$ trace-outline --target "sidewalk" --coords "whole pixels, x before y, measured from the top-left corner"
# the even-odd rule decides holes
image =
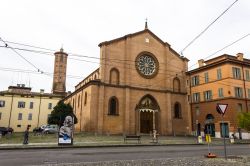
[[[97,136],[93,138],[92,137],[90,138],[86,136],[86,138],[76,137],[73,145],[59,146],[57,142],[57,139],[55,138],[51,141],[52,140],[48,140],[51,142],[42,142],[42,141],[46,141],[47,137],[43,137],[41,141],[41,142],[36,142],[40,140],[31,139],[29,144],[27,145],[23,145],[22,143],[18,143],[17,141],[13,143],[13,140],[9,139],[10,140],[6,139],[6,140],[2,142],[0,138],[0,150],[15,149],[23,149],[56,148],[71,148],[92,147],[104,147],[125,146],[160,146],[181,145],[207,145],[207,143],[203,141],[203,143],[199,144],[196,137],[182,136],[184,137],[164,136],[160,136],[158,142],[159,143],[156,143],[152,142],[152,138],[149,136],[142,136],[141,143],[139,143],[135,140],[131,140],[126,142],[125,144],[124,140],[122,136]],[[223,145],[223,139],[212,138],[211,146],[212,145]],[[236,139],[235,144],[250,144],[250,140],[237,140]],[[227,144],[231,144],[228,139],[226,140]]]

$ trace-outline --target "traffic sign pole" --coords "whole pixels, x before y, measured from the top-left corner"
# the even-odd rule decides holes
[[[224,145],[224,149],[225,159],[227,160],[226,145],[225,137],[226,131],[225,125],[223,117],[227,109],[228,105],[229,104],[217,104],[216,109],[219,114],[221,114],[222,120],[222,130]]]
[[[224,151],[225,159],[227,160],[226,146],[225,136],[226,132],[225,127],[223,116],[223,114],[221,114],[222,116],[222,134],[224,132],[223,136],[224,144]]]

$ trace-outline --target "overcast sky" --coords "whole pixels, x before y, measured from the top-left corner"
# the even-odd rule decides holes
[[[179,52],[196,36],[203,30],[228,7],[236,0],[124,0],[16,0],[0,0],[0,36],[3,40],[13,42],[32,45],[54,50],[58,50],[63,46],[65,52],[78,54],[91,57],[99,57],[99,43],[121,37],[127,34],[133,33],[144,29],[145,18],[148,18],[148,26],[151,31],[164,41],[169,43],[173,49]],[[250,0],[240,0],[229,10],[199,38],[182,53],[190,60],[189,67],[196,63],[198,59],[204,58],[212,54],[216,51],[244,36],[250,33]],[[38,91],[45,88],[45,92],[51,92],[52,82],[52,75],[24,72],[20,70],[36,71],[36,67],[45,72],[53,73],[54,57],[50,54],[39,54],[32,52],[16,50],[20,55],[16,54],[13,50],[0,47],[0,74],[1,78],[0,91],[5,90],[11,85],[22,84],[32,87],[32,91]],[[99,67],[98,60],[81,57],[68,56],[67,75],[76,76],[80,76],[80,79],[68,77],[66,85],[68,91],[74,91],[74,86],[93,71]],[[244,57],[250,59],[250,36],[248,36],[237,43],[218,53],[212,57],[221,55],[225,53],[234,55],[240,52],[244,53]],[[10,43],[8,46],[36,50],[38,49]],[[19,56],[21,55],[34,65],[34,67]],[[0,46],[5,45],[0,40]],[[14,72],[13,69],[21,69]],[[85,61],[74,60],[80,59]]]

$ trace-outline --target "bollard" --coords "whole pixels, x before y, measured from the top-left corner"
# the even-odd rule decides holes
[[[202,138],[202,136],[198,136],[198,143],[201,144],[203,143]]]
[[[158,143],[157,132],[156,130],[153,130],[153,138],[152,136],[153,142]]]
[[[232,134],[232,136],[230,138],[230,143],[234,143],[235,142],[234,138],[234,134]]]

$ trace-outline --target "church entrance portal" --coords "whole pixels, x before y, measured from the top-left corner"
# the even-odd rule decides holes
[[[136,112],[138,116],[137,121],[137,133],[143,133],[145,134],[152,133],[155,129],[157,132],[158,128],[158,115],[159,107],[157,103],[154,98],[148,95],[144,97],[143,97],[140,102],[136,107]]]

